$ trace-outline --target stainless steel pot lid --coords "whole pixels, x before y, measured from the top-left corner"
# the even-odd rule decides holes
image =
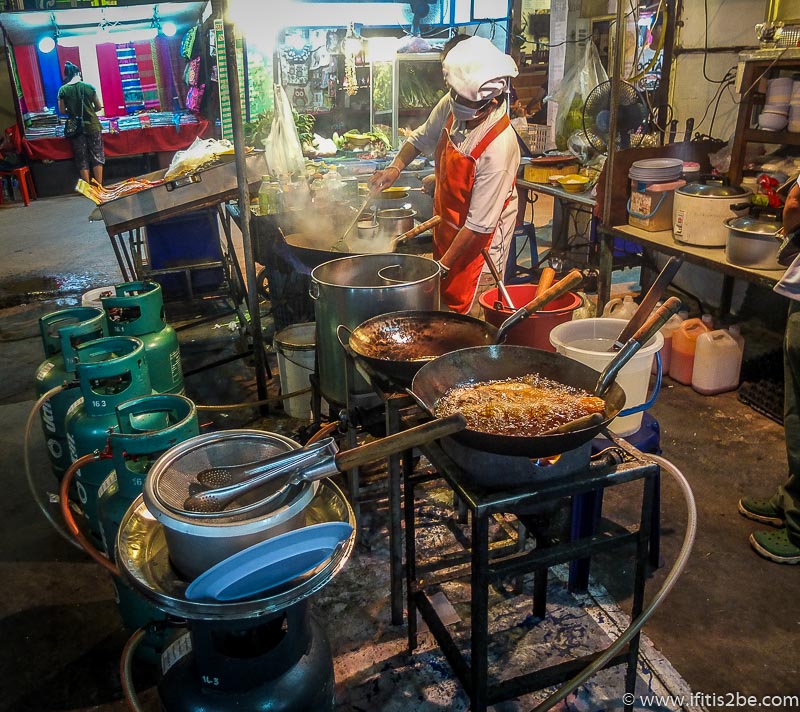
[[[316,490],[315,483],[305,483],[291,489],[268,509],[259,506],[259,502],[282,486],[279,480],[274,480],[232,502],[224,511],[216,513],[200,513],[187,510],[184,505],[188,497],[204,489],[197,479],[197,474],[206,469],[223,465],[236,465],[252,463],[299,448],[299,444],[290,439],[275,433],[243,429],[203,434],[187,440],[170,449],[158,458],[148,473],[143,490],[144,501],[151,514],[165,526],[183,531],[194,531],[198,527],[220,527],[220,536],[229,536],[231,528],[257,522],[262,526],[267,526],[292,516],[310,501]]]
[[[725,221],[725,224],[732,229],[745,233],[750,233],[756,235],[775,235],[782,226],[782,223],[774,220],[767,220],[747,216],[729,219]]]
[[[724,185],[719,183],[703,183],[698,182],[689,184],[676,190],[676,193],[700,197],[719,198],[741,197],[749,194],[749,191],[739,186]]]
[[[147,599],[168,614],[195,620],[236,620],[261,617],[284,609],[295,604],[320,590],[338,573],[350,557],[355,541],[355,515],[341,490],[328,479],[320,484],[314,497],[303,511],[306,526],[332,522],[347,522],[354,528],[353,534],[334,551],[330,558],[305,574],[270,591],[264,596],[243,601],[223,602],[193,601],[186,598],[185,592],[189,582],[179,576],[170,563],[164,527],[153,518],[140,495],[132,504],[122,519],[117,537],[117,563],[124,578]]]

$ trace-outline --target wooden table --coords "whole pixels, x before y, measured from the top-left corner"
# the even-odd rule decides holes
[[[674,255],[683,256],[686,263],[694,264],[723,274],[723,283],[720,301],[720,312],[724,315],[730,311],[734,279],[742,279],[771,289],[784,273],[784,269],[772,270],[758,270],[734,265],[726,261],[724,248],[702,247],[675,242],[672,231],[649,232],[627,225],[620,225],[609,228],[599,225],[598,232],[600,243],[598,294],[598,313],[610,297],[614,237],[637,242],[647,251],[658,252],[669,256]]]

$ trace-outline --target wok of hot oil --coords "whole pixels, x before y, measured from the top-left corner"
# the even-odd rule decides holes
[[[450,388],[436,404],[435,415],[441,418],[459,411],[465,416],[468,429],[490,434],[531,437],[591,413],[604,412],[604,401],[584,390],[554,381],[537,374],[529,374],[517,378],[479,382]]]

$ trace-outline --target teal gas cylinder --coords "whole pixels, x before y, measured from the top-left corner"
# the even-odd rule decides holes
[[[107,316],[109,335],[133,336],[141,339],[144,343],[152,387],[156,393],[184,393],[178,338],[174,330],[166,321],[164,314],[162,289],[158,283],[150,281],[139,281],[115,285],[116,295],[100,298]]]
[[[43,350],[46,358],[36,370],[35,377],[37,398],[63,383],[75,381],[75,349],[82,343],[107,336],[106,317],[101,309],[86,307],[77,307],[58,311],[42,316],[39,321]],[[55,476],[60,480],[71,462],[67,442],[65,420],[68,409],[82,395],[76,386],[57,393],[42,405],[40,415],[50,463]]]
[[[143,344],[140,339],[132,337],[105,337],[79,346],[76,351],[77,362],[76,369],[81,395],[69,408],[66,417],[66,431],[71,460],[105,448],[111,432],[119,427],[115,408],[125,401],[152,393]],[[97,545],[102,545],[97,510],[98,490],[114,466],[111,459],[99,459],[86,465],[76,472],[75,483],[78,500],[76,504],[81,508],[87,523],[89,532]],[[155,423],[164,422],[164,415],[159,413],[148,417]],[[148,416],[142,416],[143,421],[147,421]],[[146,427],[144,422],[139,427]]]
[[[106,553],[114,561],[117,532],[123,517],[133,500],[142,493],[143,484],[151,465],[161,454],[180,442],[199,434],[197,412],[193,402],[184,396],[173,394],[143,396],[126,401],[116,408],[118,430],[110,435],[113,469],[98,489],[97,509],[100,531]],[[165,614],[117,576],[112,580],[121,617],[126,628],[130,632],[166,618]],[[167,627],[148,631],[137,648],[137,653],[143,660],[156,664],[171,632]]]

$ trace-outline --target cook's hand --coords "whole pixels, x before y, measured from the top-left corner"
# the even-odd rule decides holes
[[[384,190],[392,186],[398,178],[400,174],[400,170],[397,166],[391,165],[383,170],[374,172],[367,183],[371,192],[376,192],[380,190]]]
[[[436,178],[435,174],[431,174],[424,177],[421,182],[422,184],[422,192],[429,196],[433,197],[435,191],[436,183]]]

